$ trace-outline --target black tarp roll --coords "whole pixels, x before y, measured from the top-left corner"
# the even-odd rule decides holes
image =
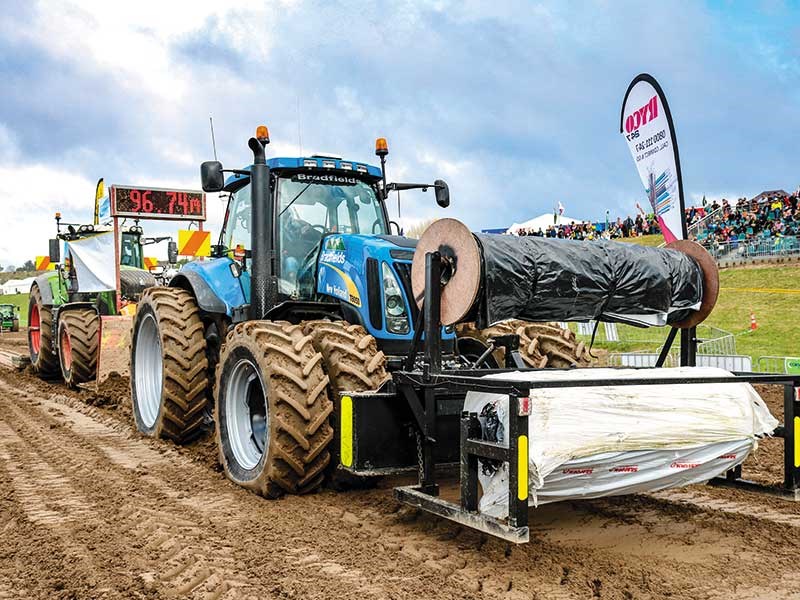
[[[478,315],[488,324],[512,318],[534,321],[585,321],[589,320],[643,324],[637,317],[666,315],[667,323],[672,324],[686,318],[689,309],[701,302],[703,291],[703,273],[694,259],[680,251],[606,241],[583,241],[500,235],[474,234],[482,254],[483,283],[478,299]]]

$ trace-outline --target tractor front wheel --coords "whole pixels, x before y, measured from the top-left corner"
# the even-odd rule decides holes
[[[60,373],[58,357],[55,353],[54,349],[52,325],[52,307],[44,305],[38,285],[34,284],[31,289],[29,300],[28,325],[28,340],[31,363],[34,371],[40,378],[49,379],[57,377]]]
[[[145,290],[138,305],[134,323],[131,356],[131,386],[134,418],[139,431],[154,437],[170,439],[178,443],[189,441],[199,433],[203,425],[203,410],[207,402],[208,366],[204,328],[195,299],[187,290],[165,287],[152,287]]]
[[[228,477],[236,483],[268,498],[276,498],[286,493],[299,494],[315,491],[322,484],[326,468],[330,461],[329,447],[334,435],[328,419],[334,407],[327,394],[328,379],[322,368],[322,356],[313,347],[311,337],[304,334],[301,326],[282,322],[252,321],[238,324],[226,337],[218,364],[215,391],[215,426],[220,461]]]
[[[59,337],[59,359],[62,376],[67,386],[74,387],[81,383],[85,383],[95,379],[99,346],[99,332],[100,318],[95,310],[87,308],[66,309],[59,313],[58,333]]]

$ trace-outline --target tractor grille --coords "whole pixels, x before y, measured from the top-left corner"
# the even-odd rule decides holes
[[[412,264],[407,262],[394,262],[393,264],[399,278],[409,304],[411,320],[411,328],[413,332],[414,323],[416,323],[419,310],[417,304],[414,299],[413,294],[411,280],[411,268]]]

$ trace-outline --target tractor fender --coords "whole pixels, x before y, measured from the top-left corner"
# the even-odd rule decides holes
[[[175,287],[183,289],[193,294],[200,309],[209,313],[216,313],[227,314],[227,309],[226,305],[214,292],[207,282],[197,273],[191,270],[183,270],[172,278],[169,283],[169,287]]]
[[[45,275],[41,275],[35,278],[34,285],[37,285],[41,296],[43,305],[50,306],[54,305],[54,299],[48,275],[46,273]]]

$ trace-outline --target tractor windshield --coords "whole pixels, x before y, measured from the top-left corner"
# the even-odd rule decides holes
[[[5,319],[14,317],[14,305],[0,305],[0,317]]]
[[[333,174],[299,174],[279,179],[278,196],[279,229],[281,264],[281,281],[291,289],[285,290],[290,293],[296,284],[297,272],[307,255],[317,248],[322,237],[329,233],[378,235],[387,233],[387,225],[383,210],[373,187],[357,178]]]

